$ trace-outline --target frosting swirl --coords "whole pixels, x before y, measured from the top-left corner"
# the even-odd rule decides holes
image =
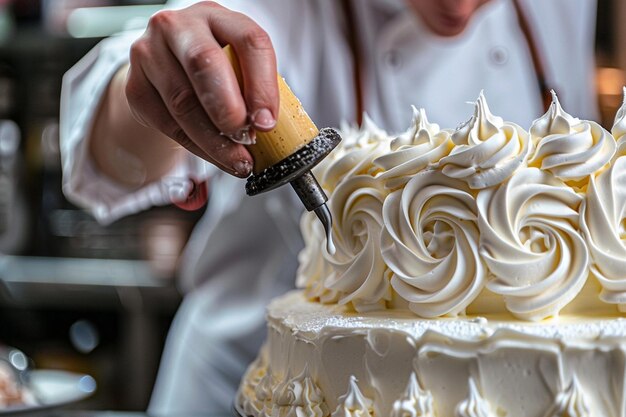
[[[300,227],[305,245],[298,255],[299,266],[297,271],[296,284],[297,288],[303,288],[308,298],[317,299],[324,303],[331,303],[338,301],[338,292],[324,287],[324,281],[331,272],[330,266],[324,257],[328,257],[327,245],[319,245],[325,238],[325,233],[321,224],[313,212],[305,212],[302,217],[300,223]]]
[[[577,377],[574,375],[572,382],[566,390],[558,394],[551,409],[546,415],[546,417],[593,417],[595,414],[591,412],[591,408],[582,388],[579,383]]]
[[[505,122],[499,117],[494,116],[490,111],[482,91],[475,105],[474,115],[453,133],[452,140],[456,146],[452,150],[449,155],[441,159],[440,164],[443,173],[450,177],[464,180],[473,189],[480,189],[499,184],[511,176],[525,161],[529,153],[530,145],[528,133],[518,125],[510,122]]]
[[[475,382],[473,378],[469,378],[469,393],[467,398],[457,405],[455,412],[455,417],[495,417],[495,415],[492,411],[489,403],[484,399],[483,399],[478,390]]]
[[[578,232],[579,215],[577,210],[582,198],[562,182],[550,174],[535,168],[525,168],[515,173],[511,179],[497,188],[486,189],[479,193],[477,199],[481,237],[481,255],[486,262],[493,277],[487,285],[490,290],[504,297],[507,308],[517,317],[529,320],[539,320],[555,314],[573,299],[581,289],[587,277],[588,267],[588,252],[584,241]]]
[[[579,181],[596,172],[609,163],[616,150],[616,145],[614,137],[597,123],[590,121],[581,121],[566,113],[562,108],[554,91],[552,91],[553,100],[548,111],[540,118],[534,121],[530,131],[535,150],[529,161],[529,166],[537,167],[552,172],[557,178],[567,181]]]
[[[450,178],[435,170],[428,170],[416,174],[403,189],[391,193],[385,201],[383,209],[384,226],[382,236],[382,255],[386,263],[393,272],[391,282],[392,287],[401,297],[409,302],[409,309],[423,317],[435,317],[447,314],[455,315],[464,311],[465,307],[476,297],[483,287],[486,273],[478,251],[479,233],[477,225],[477,210],[475,200],[465,182]]]
[[[316,167],[315,173],[323,188],[330,193],[345,179],[358,175],[376,176],[382,169],[373,163],[376,158],[388,152],[391,140],[387,133],[376,126],[374,122],[365,114],[362,126],[357,130],[344,128],[342,135],[343,140],[331,154]]]
[[[332,271],[325,281],[326,288],[340,292],[340,303],[351,302],[357,311],[364,311],[385,308],[385,300],[389,300],[391,295],[387,274],[387,268],[382,257],[380,247],[380,238],[382,227],[382,206],[387,193],[380,181],[368,175],[359,175],[345,179],[339,184],[329,201],[334,222],[333,227],[333,238],[337,251],[332,255],[325,253],[326,258],[332,267]]]
[[[285,381],[277,385],[274,394],[274,403],[271,413],[271,417],[324,417],[328,415],[328,408],[324,400],[322,392],[312,379],[309,373],[307,365],[298,376],[292,378],[287,377]]]
[[[384,182],[387,188],[394,189],[406,184],[412,175],[437,162],[443,157],[449,154],[453,146],[449,132],[445,130],[440,130],[437,124],[429,123],[424,109],[418,109],[413,106],[413,119],[412,126],[403,134],[391,141],[391,152],[375,159],[374,163],[385,170],[379,177]]]
[[[601,299],[607,303],[626,304],[626,277],[624,273],[626,269],[626,156],[622,156],[616,160],[610,168],[598,175],[593,175],[590,179],[585,199],[581,205],[580,214],[580,225],[590,251],[592,263],[591,269],[602,285]]]
[[[393,405],[390,417],[435,417],[432,394],[428,391],[423,391],[417,380],[416,373],[411,373],[407,387],[403,397],[395,401]]]
[[[356,377],[352,375],[349,381],[349,387],[347,393],[338,399],[339,404],[335,411],[331,415],[331,417],[371,417],[374,415],[373,406],[373,402],[362,394],[358,387]]]

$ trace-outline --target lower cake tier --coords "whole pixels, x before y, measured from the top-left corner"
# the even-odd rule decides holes
[[[429,320],[419,319],[409,312],[389,311],[374,313],[356,313],[343,306],[330,306],[308,301],[300,291],[293,291],[274,300],[268,308],[268,338],[258,357],[250,366],[241,383],[235,405],[242,416],[347,417],[398,417],[403,416],[470,417],[538,417],[579,416],[626,417],[626,346],[626,319],[617,319],[562,317],[545,322],[531,323],[492,318],[470,317]]]

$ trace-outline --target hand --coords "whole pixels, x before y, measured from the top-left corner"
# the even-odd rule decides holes
[[[125,91],[131,112],[137,121],[146,126],[157,129],[177,142],[183,147],[227,172],[240,177],[247,177],[251,171],[254,160],[243,144],[250,144],[255,138],[255,130],[268,131],[274,127],[278,109],[278,93],[276,59],[271,41],[266,32],[247,16],[227,9],[214,2],[204,1],[182,10],[167,10],[159,12],[151,18],[146,31],[131,47],[130,62]],[[239,60],[243,78],[243,92],[240,88],[230,62],[221,47],[230,43]]]

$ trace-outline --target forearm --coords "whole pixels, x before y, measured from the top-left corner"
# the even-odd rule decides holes
[[[170,171],[186,150],[159,131],[140,124],[132,115],[125,94],[125,83],[128,66],[123,66],[112,79],[102,100],[94,120],[93,126],[88,139],[90,155],[100,172],[122,185],[132,188],[137,188],[156,180]]]

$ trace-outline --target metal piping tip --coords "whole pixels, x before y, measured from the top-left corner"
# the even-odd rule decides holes
[[[329,254],[334,255],[336,251],[334,243],[332,239],[332,217],[329,209],[325,203],[313,210],[323,225],[326,234],[327,242],[327,250]]]

